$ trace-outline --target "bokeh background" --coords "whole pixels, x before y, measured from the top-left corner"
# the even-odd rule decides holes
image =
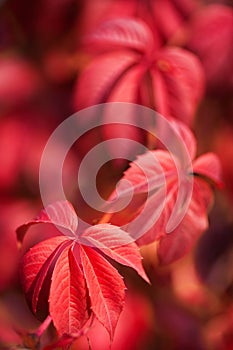
[[[82,103],[77,97],[78,82],[84,70],[99,54],[85,43],[85,37],[104,21],[119,17],[130,18],[139,18],[147,23],[160,42],[160,46],[177,46],[195,53],[200,60],[205,74],[205,90],[190,123],[198,141],[198,155],[211,150],[219,156],[223,171],[224,189],[215,193],[216,199],[210,213],[210,228],[204,233],[188,256],[168,266],[158,267],[154,244],[142,249],[145,268],[152,281],[152,287],[147,286],[132,271],[118,266],[125,279],[128,288],[126,304],[118,325],[112,349],[139,350],[228,350],[233,349],[233,67],[233,10],[231,1],[165,0],[39,0],[35,1],[19,0],[0,0],[0,349],[37,349],[33,337],[27,336],[40,325],[26,305],[20,284],[19,269],[22,252],[16,238],[15,228],[36,215],[42,206],[38,182],[40,158],[47,140],[55,128],[64,120],[79,109]],[[82,202],[76,186],[78,166],[83,156],[99,139],[98,132],[84,137],[80,143],[72,148],[64,168],[64,182],[69,198],[86,218],[94,216]],[[101,170],[98,183],[101,194],[108,195],[128,164],[123,163],[110,163]],[[109,340],[105,330],[97,326],[90,331],[90,342],[94,350],[109,350]],[[33,244],[51,234],[43,228],[35,231],[31,237],[27,237],[23,251]],[[56,340],[55,330],[51,327],[42,338],[40,349]],[[79,338],[70,349],[84,350],[89,348],[86,338]]]

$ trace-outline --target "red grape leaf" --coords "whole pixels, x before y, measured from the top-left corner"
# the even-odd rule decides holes
[[[113,248],[131,243],[132,242],[132,238],[125,232],[118,227],[113,225],[107,224],[99,224],[92,226],[87,229],[80,235],[79,239],[81,244],[90,246],[101,249],[102,247],[105,248]]]
[[[162,237],[159,243],[158,250],[158,254],[159,260],[161,264],[168,264],[181,258],[190,251],[193,246],[200,235],[203,232],[208,228],[208,220],[206,211],[212,201],[212,192],[209,186],[203,180],[195,179],[192,197],[188,210],[181,223],[174,231],[169,234]]]
[[[114,267],[107,262],[101,255],[91,248],[82,246],[80,250],[81,259],[85,277],[89,292],[91,303],[91,307],[94,314],[107,330],[112,340],[119,316],[123,308],[125,286],[122,278]]]
[[[130,163],[130,168],[125,173],[123,177],[117,185],[117,189],[110,198],[112,202],[110,206],[112,209],[117,208],[119,201],[124,203],[125,198],[130,197],[134,194],[132,198],[132,203],[123,210],[115,213],[111,217],[111,223],[122,226],[130,222],[130,224],[134,225],[134,229],[131,233],[133,237],[137,237],[137,232],[141,230],[143,226],[148,224],[148,219],[149,221],[152,214],[154,219],[159,216],[161,211],[161,206],[163,207],[165,201],[161,197],[165,196],[167,181],[170,181],[176,174],[176,168],[174,168],[174,164],[168,152],[160,150],[156,151],[150,151],[138,157],[134,162]],[[147,208],[140,223],[132,224],[131,220],[135,218],[141,211],[146,200],[147,202]],[[153,198],[152,204],[149,198]]]
[[[105,47],[105,52],[98,56],[96,55],[91,63],[83,72],[79,78],[75,90],[74,100],[75,106],[79,109],[84,108],[89,106],[110,101],[124,101],[149,105],[163,114],[167,117],[171,116],[180,119],[188,124],[191,123],[196,107],[202,96],[204,91],[204,75],[201,64],[196,56],[190,52],[183,49],[172,47],[158,50],[158,49],[152,38],[152,33],[146,24],[137,19],[119,18],[104,23],[91,35],[93,48]],[[112,44],[109,48],[110,42],[118,45],[112,52]],[[143,24],[143,29],[140,33],[138,30]],[[136,54],[135,49],[142,52]],[[135,79],[139,74],[138,81]]]
[[[124,230],[130,233],[131,236],[136,240],[139,245],[147,244],[159,239],[165,235],[167,230],[167,224],[170,218],[174,208],[176,201],[176,196],[174,196],[174,192],[176,188],[176,184],[173,182],[169,187],[167,194],[165,194],[163,190],[158,191],[155,195],[150,197],[146,202],[143,208],[138,209],[138,216],[133,220],[122,227]]]
[[[151,14],[154,22],[159,32],[166,41],[168,40],[168,45],[172,41],[174,37],[182,40],[186,33],[184,26],[185,26],[186,22],[190,15],[192,15],[196,8],[200,5],[197,1],[193,0],[149,0],[150,4]]]
[[[152,2],[153,10],[153,14],[155,22],[157,25],[160,32],[162,32],[163,36],[167,39],[169,39],[175,34],[178,29],[180,29],[183,23],[183,19],[181,15],[177,10],[176,6],[173,2],[175,1],[167,0],[157,0],[154,2]]]
[[[143,268],[142,263],[142,258],[140,254],[139,249],[136,243],[132,243],[125,246],[120,246],[112,249],[106,248],[102,248],[100,249],[103,253],[117,262],[125,266],[127,266],[133,268],[144,280],[150,284],[150,282]]]
[[[196,239],[208,227],[207,210],[212,202],[212,193],[209,183],[219,183],[221,180],[220,167],[219,162],[216,156],[212,154],[206,154],[194,161],[194,174],[190,165],[179,160],[180,164],[177,168],[173,158],[169,152],[158,150],[145,153],[133,162],[118,185],[117,190],[110,198],[112,200],[111,209],[117,208],[117,203],[134,192],[133,200],[135,205],[112,215],[110,219],[111,223],[120,225],[126,231],[136,240],[139,245],[147,244],[160,239],[159,252],[160,261],[167,263],[179,258],[190,250]],[[181,136],[183,135],[186,146],[190,152],[190,156],[195,156],[195,140],[190,135],[186,135],[185,129],[178,129]],[[193,187],[191,195],[190,202],[187,202],[185,177],[188,185],[190,180],[193,180]],[[175,212],[175,205],[177,205],[178,191],[182,192],[181,201],[177,207],[178,213]],[[147,196],[141,196],[141,201],[134,202],[135,197],[144,194],[147,190]],[[177,171],[184,177],[180,186],[179,185]],[[192,228],[189,235],[189,226],[193,227]],[[166,192],[162,191],[165,185]],[[179,219],[176,223],[176,215]]]
[[[39,299],[39,295],[48,273],[54,261],[58,258],[59,254],[64,247],[65,242],[69,242],[66,237],[62,236],[57,236],[39,243],[30,249],[24,256],[22,261],[21,278],[22,284],[24,288],[25,293],[34,313],[36,313],[37,309],[37,304]]]
[[[138,54],[130,52],[124,51],[119,52],[107,53],[95,58],[93,62],[85,69],[77,82],[75,90],[74,100],[74,104],[77,109],[81,109],[89,106],[106,102],[112,90],[118,81],[123,75],[127,71],[134,65],[135,65],[138,59]]]
[[[151,71],[154,90],[155,105],[157,106],[158,112],[165,113],[165,115],[177,118],[188,124],[192,121],[195,109],[203,94],[204,90],[204,73],[201,64],[195,55],[183,49],[171,47],[163,49],[159,52],[154,66]],[[165,97],[161,96],[161,92],[157,93],[158,88],[162,86]],[[158,73],[160,74],[162,80],[158,80]],[[160,84],[157,88],[157,81]]]
[[[125,71],[123,76],[117,82],[111,92],[108,99],[108,102],[120,101],[123,102],[131,102],[132,100],[136,100],[138,95],[138,87],[141,83],[143,76],[144,75],[146,70],[145,65],[141,64],[137,64],[133,66],[129,69],[130,70]],[[119,133],[117,136],[119,137]]]
[[[22,281],[26,295],[34,313],[43,305],[43,311],[47,312],[47,306],[49,297],[49,310],[55,326],[60,335],[68,334],[72,336],[80,333],[91,313],[89,302],[90,297],[93,312],[98,320],[104,324],[112,339],[116,324],[123,306],[124,292],[124,284],[121,276],[102,255],[108,256],[124,265],[134,268],[142,278],[149,282],[141,263],[141,259],[138,248],[129,235],[118,227],[107,224],[99,224],[85,230],[83,234],[74,236],[77,220],[75,212],[71,204],[67,202],[56,202],[41,212],[37,220],[33,220],[26,224],[24,230],[36,223],[53,223],[68,230],[68,236],[60,235],[39,243],[29,250],[23,258],[21,271]],[[51,220],[46,216],[46,212],[50,214]],[[61,213],[61,221],[59,221],[59,213]]]
[[[180,9],[180,10],[185,17],[186,17],[194,12],[196,8],[200,6],[200,4],[194,0],[174,0],[175,6]]]
[[[95,46],[109,49],[113,46],[117,46],[121,48],[128,48],[136,50],[144,53],[150,50],[154,45],[152,33],[146,24],[142,21],[138,19],[136,20],[132,18],[128,17],[126,18],[119,18],[103,22],[95,32],[88,37],[86,37],[86,43],[90,45],[90,44]]]
[[[209,179],[213,181],[213,183],[221,188],[223,186],[221,170],[221,167],[219,159],[214,153],[206,153],[194,161],[193,165],[193,169],[194,173]]]
[[[40,212],[38,216],[34,219],[16,229],[18,240],[22,241],[26,232],[30,226],[41,223],[53,224],[58,227],[64,232],[69,233],[70,236],[75,236],[78,224],[78,219],[76,214],[71,204],[67,201],[58,201],[48,206]]]
[[[73,335],[77,334],[79,330],[83,327],[88,318],[87,309],[87,293],[85,280],[80,266],[73,254],[72,248],[68,246],[63,251],[57,261],[53,272],[49,300],[49,310],[55,326],[60,335],[66,334]]]
[[[111,197],[112,201],[116,196],[120,198],[121,197],[126,195],[132,190],[138,194],[147,192],[149,188],[151,190],[155,187],[159,188],[162,185],[164,185],[165,178],[171,177],[174,173],[174,170],[170,168],[172,168],[172,160],[168,152],[161,150],[155,151],[149,151],[142,155],[138,156],[136,160],[130,163],[130,166],[124,174],[123,178],[117,185],[117,190],[115,194]]]
[[[191,129],[181,122],[177,120],[170,118],[169,119],[169,123],[172,128],[172,131],[176,131],[174,136],[169,133],[166,137],[166,139],[164,136],[165,143],[169,144],[169,139],[171,143],[171,139],[175,145],[175,148],[179,149],[177,148],[180,146],[176,141],[176,140],[173,141],[172,139],[179,137],[180,140],[179,140],[183,147],[185,146],[185,151],[189,153],[190,159],[187,161],[189,161],[193,160],[196,154],[197,147],[196,140],[193,133],[192,133]],[[179,153],[180,161],[183,162],[185,161],[185,158],[187,159],[187,156],[185,157],[184,153],[184,149],[183,151]]]
[[[150,283],[148,279],[142,266],[142,258],[139,252],[138,246],[132,241],[132,237],[130,237],[127,233],[116,226],[107,224],[98,224],[84,231],[80,238],[80,242],[85,245],[89,245],[98,249],[111,258],[119,263],[132,268],[146,281]]]
[[[138,124],[137,117],[137,113],[135,113],[135,106],[132,105],[132,108],[128,108],[124,110],[124,113],[117,115],[112,113],[108,113],[108,109],[107,106],[103,118],[103,124],[101,128],[101,133],[103,136],[104,140],[112,139],[122,137],[123,141],[117,143],[117,148],[114,143],[108,145],[108,150],[114,159],[119,158],[119,150],[122,159],[131,159],[133,155],[141,153],[140,147],[144,142],[145,136],[142,130],[136,127]],[[145,73],[145,66],[137,64],[127,71],[125,71],[122,77],[117,81],[108,98],[108,102],[112,102],[116,101],[127,102],[136,101],[138,94],[138,88]],[[132,125],[121,124],[122,122],[127,123]],[[132,140],[136,141],[138,144],[132,142]],[[110,123],[114,121],[114,125]]]

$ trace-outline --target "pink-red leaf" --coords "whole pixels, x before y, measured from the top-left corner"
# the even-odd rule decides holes
[[[217,158],[212,154],[207,154],[194,161],[194,171],[185,159],[180,159],[175,163],[176,157],[172,158],[171,154],[166,151],[159,150],[146,153],[133,162],[118,185],[117,192],[110,197],[112,201],[112,205],[111,209],[117,208],[117,204],[120,200],[120,203],[134,192],[133,200],[134,206],[129,206],[120,212],[112,214],[110,221],[115,224],[121,225],[123,229],[136,239],[139,245],[147,244],[157,240],[161,241],[159,248],[159,255],[161,262],[166,263],[171,262],[181,257],[190,250],[199,236],[208,227],[207,211],[212,201],[212,192],[209,183],[209,178],[213,183],[221,181],[220,168]],[[192,135],[186,134],[185,129],[179,127],[177,130],[180,136],[184,138],[184,143],[190,154],[189,162],[195,155],[195,141]],[[139,197],[141,193],[140,200],[135,202],[135,198]],[[182,177],[182,182],[177,181],[179,177]]]
[[[135,161],[130,164],[130,168],[125,172],[124,176],[120,181],[117,187],[117,191],[110,198],[112,201],[111,208],[116,209],[125,199],[132,198],[132,202],[121,211],[112,215],[111,219],[111,223],[123,225],[129,223],[134,226],[134,230],[130,230],[130,234],[135,238],[139,238],[141,232],[147,233],[146,232],[150,227],[150,225],[145,232],[143,226],[148,226],[148,220],[156,221],[160,215],[163,207],[166,194],[167,181],[170,181],[176,174],[176,169],[172,160],[168,152],[164,151],[150,151],[138,157]],[[139,213],[141,219],[140,224],[138,220],[131,222]],[[144,210],[144,214],[141,216],[141,212],[145,203],[147,207]],[[153,198],[151,203],[150,198]],[[130,228],[127,225],[127,230]]]
[[[119,152],[122,159],[131,159],[136,154],[140,152],[139,145],[144,144],[144,135],[141,129],[137,128],[138,120],[137,112],[135,114],[135,107],[124,109],[124,113],[117,115],[109,113],[107,107],[103,117],[103,125],[101,129],[102,134],[105,140],[122,137],[123,141],[117,143],[117,148],[115,143],[108,145],[108,150],[114,159],[119,158]],[[138,95],[138,87],[141,83],[146,68],[143,65],[137,64],[124,73],[122,77],[118,80],[109,95],[107,102],[128,102],[137,101]],[[127,123],[130,125],[122,124],[122,122]],[[137,142],[138,144],[132,142],[132,140]],[[110,123],[114,120],[114,124]]]
[[[166,39],[170,39],[176,32],[178,30],[182,27],[183,19],[181,15],[177,10],[176,6],[173,1],[169,0],[156,0],[153,4],[153,14],[155,22],[157,25],[160,31]]]
[[[137,62],[138,58],[138,54],[132,52],[122,51],[118,52],[108,53],[95,58],[90,64],[84,71],[77,82],[75,89],[74,104],[77,109],[81,109],[97,104],[106,102],[112,90],[117,82],[126,71]]]
[[[84,231],[84,232],[80,238],[80,241],[87,245],[97,248],[105,254],[114,260],[123,265],[133,268],[144,280],[149,281],[142,266],[142,259],[137,246],[132,240],[128,233],[117,227],[113,225],[107,224],[98,224]]]
[[[204,177],[208,180],[208,179],[218,186],[221,187],[223,186],[221,172],[221,167],[219,159],[215,154],[211,153],[206,153],[195,160],[193,165],[193,169],[194,173]]]
[[[146,52],[152,48],[153,44],[153,39],[152,34],[150,30],[146,24],[142,21],[138,19],[136,20],[132,18],[128,17],[126,18],[121,18],[113,19],[109,21],[103,22],[97,30],[93,34],[86,38],[88,44],[91,44],[98,47],[108,48],[113,47],[128,48],[136,50],[142,52]]]
[[[113,248],[131,243],[132,242],[132,238],[125,232],[118,227],[113,225],[107,224],[99,224],[97,225],[91,226],[82,233],[79,238],[81,244],[86,245],[92,246],[92,247],[101,249],[102,247],[105,248]]]
[[[168,264],[173,262],[181,258],[190,251],[190,250],[194,245],[200,234],[206,230],[208,226],[208,220],[206,210],[210,205],[212,201],[212,193],[208,185],[202,180],[197,180],[196,178],[194,185],[192,199],[190,205],[186,214],[180,225],[171,233],[162,237],[159,243],[158,252],[158,256],[161,264]]]
[[[125,230],[131,234],[136,235],[138,246],[148,244],[155,241],[160,239],[167,234],[167,225],[172,214],[173,213],[177,198],[177,185],[176,181],[172,181],[168,186],[166,195],[162,198],[158,197],[159,196],[149,198],[148,203],[146,203],[145,212],[141,212],[137,219],[132,222],[126,225]],[[160,208],[159,215],[155,215],[153,211],[156,206],[156,212]],[[146,224],[146,218],[148,222]],[[158,203],[157,205],[154,204]]]
[[[178,120],[170,119],[168,123],[172,126],[172,130],[174,130],[176,134],[175,136],[178,140],[177,145],[175,145],[175,147],[179,148],[181,143],[184,148],[185,146],[185,150],[189,155],[190,159],[187,159],[187,155],[184,155],[184,149],[179,155],[181,162],[189,161],[191,162],[194,158],[196,154],[197,146],[195,137],[190,128],[186,125]],[[169,145],[169,137],[171,141],[172,136],[168,135],[166,140]],[[173,138],[174,140],[174,135]]]
[[[94,314],[107,330],[112,340],[114,332],[121,312],[123,308],[124,292],[125,287],[122,278],[114,267],[107,262],[103,257],[94,250],[88,247],[80,247],[80,252],[82,264],[91,302],[91,307]]]
[[[58,333],[62,337],[66,334],[72,337],[79,335],[90,315],[90,301],[92,311],[98,320],[102,323],[109,333],[112,339],[119,316],[123,307],[124,293],[125,287],[122,278],[117,271],[104,257],[109,257],[122,264],[135,269],[142,278],[149,282],[143,269],[138,248],[129,235],[118,227],[107,224],[99,224],[85,230],[83,234],[70,237],[60,235],[39,243],[29,250],[25,255],[22,262],[22,281],[26,295],[34,313],[38,313],[41,306],[47,314],[49,305],[49,311]],[[60,202],[50,206],[44,210],[37,220],[31,221],[28,226],[39,222],[44,223],[51,223],[56,220],[57,224],[73,233],[78,218],[74,218],[75,213],[73,207],[68,202]],[[48,208],[52,217],[50,221],[46,215]],[[71,220],[65,216],[72,214]],[[59,209],[62,216],[59,222]],[[40,313],[37,317],[44,317]]]
[[[156,194],[147,200],[143,208],[138,211],[138,216],[135,218],[125,226],[122,227],[133,236],[139,245],[142,245],[153,242],[153,241],[158,239],[165,234],[167,224],[171,215],[173,211],[174,207],[176,201],[172,197],[174,191],[170,191],[166,195],[163,190],[159,190]],[[176,186],[175,184],[172,185]]]
[[[67,247],[61,254],[56,263],[52,277],[51,287],[50,289],[49,306],[50,312],[55,326],[59,334],[61,335],[65,334],[74,335],[78,333],[88,319],[87,308],[87,294],[86,285],[81,267],[73,254],[72,248]]]
[[[147,283],[151,283],[150,282],[146,274],[142,265],[142,258],[140,254],[139,249],[136,243],[132,243],[125,246],[120,246],[112,249],[106,248],[102,248],[100,249],[103,253],[117,262],[125,266],[126,266],[133,268]]]
[[[21,276],[21,280],[25,293],[33,311],[36,312],[40,293],[48,273],[54,262],[58,257],[60,252],[64,249],[64,243],[69,242],[66,237],[62,236],[58,236],[44,241],[36,245],[29,250],[24,256],[22,262]]]
[[[95,56],[89,66],[84,70],[79,79],[76,86],[74,100],[75,107],[79,109],[92,105],[109,101],[125,101],[129,102],[140,103],[154,108],[167,117],[171,116],[179,119],[188,124],[192,122],[197,105],[203,95],[204,89],[204,74],[201,64],[196,56],[192,53],[183,49],[172,47],[159,50],[154,41],[149,27],[138,19],[124,18],[126,19],[114,19],[103,24],[91,37],[94,48],[102,47],[106,50],[101,55]],[[114,45],[116,50],[107,52],[113,48]]]
[[[78,224],[78,219],[76,214],[71,204],[67,201],[59,201],[50,205],[41,211],[38,216],[34,219],[21,226],[17,230],[17,235],[19,240],[22,241],[26,232],[30,226],[41,223],[53,224],[60,228],[62,232],[66,232],[70,236],[75,236]]]
[[[196,56],[190,52],[179,48],[171,48],[173,47],[163,49],[159,52],[156,61],[156,67],[152,68],[152,76],[154,89],[155,103],[160,113],[165,113],[165,115],[180,119],[187,124],[191,123],[197,105],[202,97],[204,90],[204,73],[201,64]],[[158,94],[157,96],[158,82],[164,91],[166,98]],[[161,79],[161,82],[157,75],[159,72]]]

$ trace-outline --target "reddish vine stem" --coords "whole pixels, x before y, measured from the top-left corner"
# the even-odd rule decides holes
[[[52,319],[50,315],[47,316],[47,317],[39,327],[36,332],[35,334],[39,339],[42,335],[47,329],[52,321]]]
[[[107,213],[103,215],[103,216],[98,223],[99,224],[109,223],[112,216],[112,213]]]

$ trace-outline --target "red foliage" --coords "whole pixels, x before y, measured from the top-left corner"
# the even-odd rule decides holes
[[[137,242],[141,245],[150,243],[156,240],[160,242],[158,249],[159,260],[163,263],[170,263],[186,254],[203,231],[208,227],[207,210],[212,202],[212,193],[210,185],[213,184],[221,186],[221,177],[220,164],[218,158],[212,153],[205,154],[193,161],[196,152],[194,139],[190,132],[182,126],[184,140],[189,140],[187,144],[193,164],[191,169],[190,164],[181,164],[173,159],[170,153],[166,151],[158,150],[149,152],[140,156],[132,163],[130,167],[125,173],[117,188],[117,196],[111,207],[117,206],[119,202],[131,195],[131,191],[134,191],[134,196],[128,207],[121,212],[112,216],[110,220],[113,224],[124,225],[126,231],[130,233],[135,239],[139,238]],[[182,221],[177,223],[175,229],[170,230],[168,227],[173,227],[177,216],[178,218],[178,212],[174,214],[176,201],[178,200],[178,192],[183,191],[184,200],[188,201],[188,191],[186,187],[192,176],[193,184],[192,195],[188,206],[183,214]],[[180,185],[178,176],[182,176],[182,182]],[[185,205],[181,201],[179,210]],[[114,201],[115,194],[111,199]],[[173,215],[173,224],[171,218]]]
[[[108,349],[110,336],[113,350],[125,349],[132,350],[166,349],[227,350],[233,347],[232,249],[233,147],[232,95],[233,81],[233,21],[232,2],[227,0],[39,0],[2,0],[0,4],[0,208],[0,349],[62,350],[89,349],[89,343],[93,350]],[[79,218],[68,201],[55,203],[42,210],[36,219],[26,222],[41,206],[40,191],[38,178],[41,158],[47,140],[55,128],[77,110],[100,103],[121,101],[145,106],[164,115],[169,125],[174,127],[182,145],[181,150],[170,130],[162,130],[163,135],[173,150],[173,154],[158,140],[156,132],[160,125],[137,114],[133,108],[111,120],[106,108],[101,116],[102,125],[87,132],[72,146],[62,169],[63,187],[67,197],[77,205]],[[82,184],[93,199],[92,182],[96,163],[101,164],[103,154],[104,163],[96,176],[96,187],[104,199],[111,197],[105,206],[91,208],[82,195]],[[48,154],[48,171],[59,158],[62,144]],[[211,209],[214,189],[222,187],[221,165],[225,184],[224,191],[217,193],[215,204]],[[89,163],[77,181],[77,174],[85,157],[90,151]],[[103,141],[102,156],[96,159],[91,151]],[[140,277],[149,282],[141,263],[141,254],[151,283],[145,284]],[[47,187],[53,194],[56,181],[48,181]],[[88,124],[91,120],[80,120],[80,130]],[[111,211],[128,202],[127,206],[118,212]],[[184,162],[186,152],[190,157],[190,162]],[[18,241],[14,230],[18,225]],[[190,182],[194,186],[189,194]],[[195,133],[197,144],[192,133],[190,127]],[[30,307],[26,304],[22,290]],[[22,287],[19,283],[19,271]]]
[[[197,58],[188,51],[173,47],[158,49],[154,41],[152,33],[146,23],[139,20],[124,18],[119,18],[104,23],[91,35],[86,38],[86,44],[90,45],[92,49],[105,52],[94,58],[90,65],[86,68],[77,82],[74,99],[75,107],[79,109],[100,103],[116,101],[139,103],[154,108],[166,116],[175,117],[182,120],[188,124],[190,124],[194,115],[197,105],[203,95],[204,85],[204,80],[202,68]]]
[[[130,237],[118,227],[102,224],[94,226],[83,232],[80,236],[76,234],[78,222],[75,211],[68,202],[57,202],[41,212],[37,218],[19,228],[17,233],[21,239],[29,226],[41,223],[52,223],[64,231],[66,235],[54,237],[37,244],[25,254],[22,263],[22,283],[29,302],[34,313],[41,312],[49,298],[49,311],[55,326],[60,336],[65,335],[76,336],[84,326],[91,313],[103,324],[112,339],[117,322],[123,306],[124,294],[124,284],[122,278],[114,267],[103,257],[101,253],[120,263],[134,268],[144,279],[148,281],[141,265],[141,259],[136,244],[131,242]]]

